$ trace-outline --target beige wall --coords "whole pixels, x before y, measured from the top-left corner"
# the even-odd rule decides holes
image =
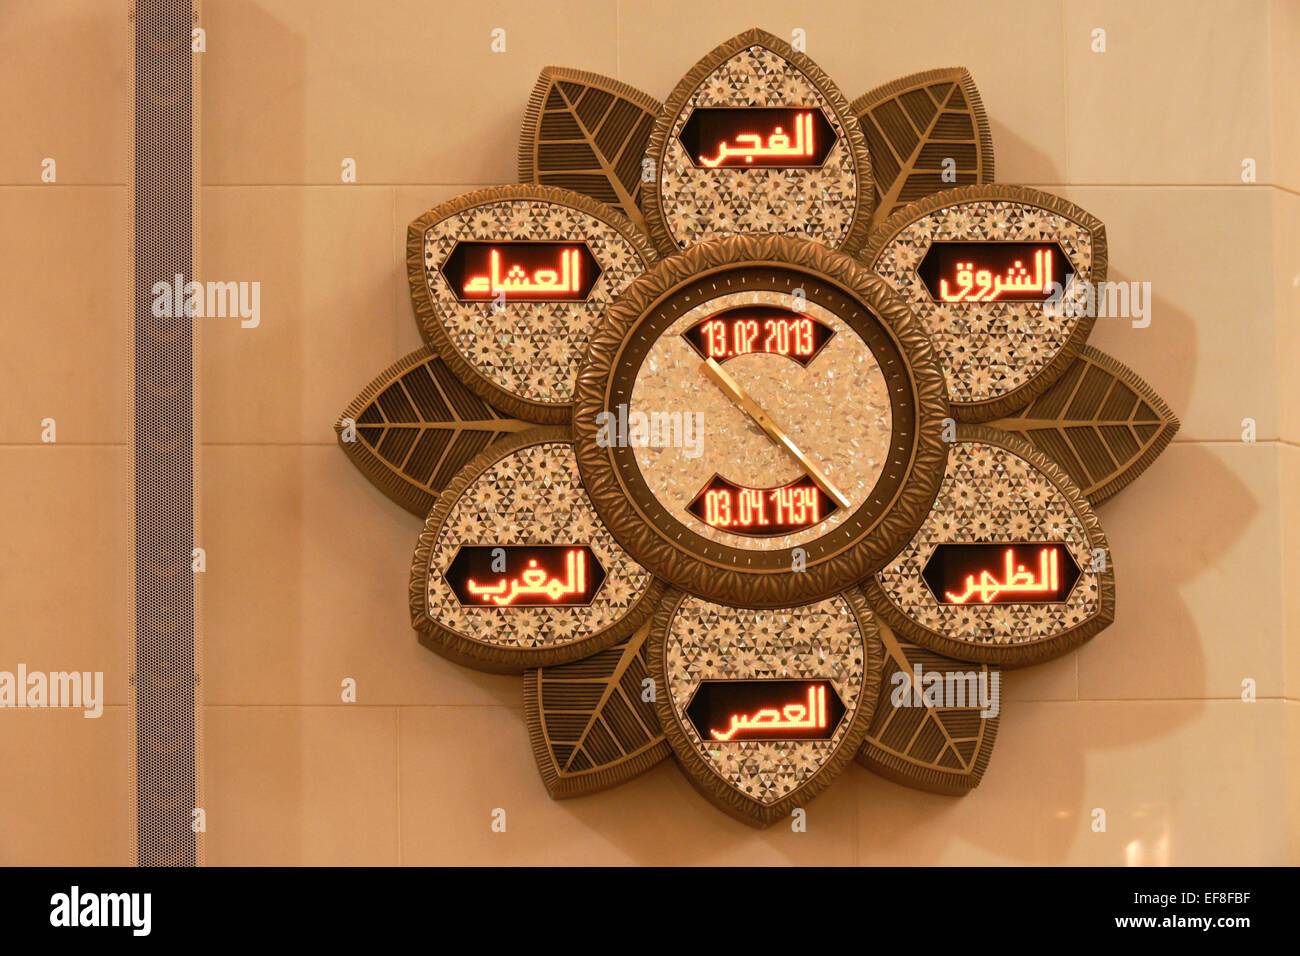
[[[211,864],[513,862],[1300,863],[1300,305],[1300,6],[1295,2],[1035,2],[637,3],[582,0],[565,4],[206,0],[202,80],[202,261],[204,278],[262,282],[261,327],[211,319],[202,326],[201,543],[209,552],[202,597],[206,858]],[[518,127],[536,72],[549,62],[612,74],[661,98],[711,46],[754,24],[781,35],[804,28],[810,54],[851,97],[905,72],[961,64],[971,68],[993,125],[999,179],[1058,191],[1107,222],[1114,277],[1153,283],[1151,327],[1102,320],[1092,340],[1144,375],[1182,418],[1182,432],[1142,479],[1099,509],[1118,564],[1118,621],[1078,653],[1009,677],[1000,737],[984,785],[960,801],[899,788],[854,766],[810,808],[809,833],[752,830],[708,806],[670,761],[604,795],[556,803],[547,798],[527,747],[519,679],[473,673],[419,647],[406,620],[406,572],[419,523],[370,487],[333,443],[332,422],[354,394],[391,361],[419,345],[402,267],[406,223],[434,204],[470,188],[512,180]],[[0,300],[5,308],[0,466],[6,534],[0,549],[0,668],[105,670],[109,708],[99,721],[68,712],[0,711],[0,862],[131,862],[129,518],[128,54],[124,5],[116,0],[11,0],[0,15],[0,98],[10,119],[0,158]],[[58,184],[40,184],[40,161],[57,159]],[[340,681],[356,678],[360,702],[340,703]],[[356,159],[359,183],[339,183],[342,158]],[[508,832],[489,832],[492,808],[507,808]],[[507,53],[490,53],[489,31],[507,29]],[[1089,51],[1092,28],[1107,29],[1108,52]],[[1257,160],[1258,183],[1241,183],[1242,158]],[[40,442],[45,417],[57,419],[57,444]],[[1258,441],[1241,442],[1242,418],[1257,421]],[[1096,807],[1108,811],[1107,833],[1088,827]],[[1240,701],[1243,679],[1256,681],[1258,701]]]

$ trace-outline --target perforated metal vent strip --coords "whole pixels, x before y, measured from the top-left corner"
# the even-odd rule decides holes
[[[135,59],[133,204],[134,228],[135,590],[134,703],[136,738],[137,859],[141,866],[190,866],[198,864],[197,838],[192,825],[196,796],[195,594],[192,558],[194,543],[194,399],[192,323],[185,315],[154,317],[154,283],[189,282],[193,277],[194,166],[193,131],[194,75],[191,36],[196,19],[196,6],[175,0],[137,0],[132,11]]]

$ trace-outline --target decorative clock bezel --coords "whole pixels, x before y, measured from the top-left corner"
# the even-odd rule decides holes
[[[820,600],[855,584],[881,566],[906,543],[924,519],[939,489],[949,450],[941,434],[947,413],[946,386],[924,329],[887,284],[850,257],[818,243],[771,235],[745,235],[709,240],[662,262],[628,286],[592,337],[587,357],[580,371],[575,394],[573,432],[579,471],[594,506],[616,539],[642,565],[677,588],[719,603],[765,608],[791,606]],[[916,440],[908,470],[894,499],[869,529],[838,554],[808,564],[806,570],[755,573],[721,565],[671,541],[643,516],[625,489],[610,448],[601,447],[599,415],[608,408],[611,379],[624,343],[672,290],[727,269],[768,267],[803,272],[843,291],[878,315],[908,366],[916,409]]]

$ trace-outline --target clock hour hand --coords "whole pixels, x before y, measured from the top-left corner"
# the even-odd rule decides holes
[[[793,442],[752,397],[747,394],[729,373],[724,370],[713,358],[708,358],[700,366],[702,372],[774,442],[785,450],[808,474],[817,486],[841,507],[846,508],[850,506],[849,500],[829,479]]]

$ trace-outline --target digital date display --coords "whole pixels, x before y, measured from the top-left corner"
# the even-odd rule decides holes
[[[755,537],[784,535],[805,529],[825,520],[840,507],[806,475],[786,485],[773,488],[741,487],[716,474],[690,503],[687,510],[709,526],[740,535]]]
[[[590,547],[574,545],[467,545],[460,548],[444,573],[446,582],[462,606],[514,607],[559,606],[590,606],[607,575]]]
[[[925,583],[940,604],[967,605],[1061,603],[1066,601],[1080,575],[1080,569],[1063,542],[1045,543],[944,543],[936,547],[922,573]]]
[[[686,715],[704,741],[711,743],[788,740],[826,740],[833,737],[847,709],[830,680],[707,680],[701,682],[686,709]]]
[[[759,353],[779,355],[790,359],[806,367],[834,335],[834,330],[824,323],[807,315],[780,308],[761,306],[743,306],[721,312],[697,323],[681,334],[693,349],[705,359],[712,358],[721,364],[738,356]]]

